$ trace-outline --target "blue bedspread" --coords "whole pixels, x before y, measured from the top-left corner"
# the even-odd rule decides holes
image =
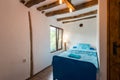
[[[77,60],[82,61],[89,62],[95,65],[98,70],[99,66],[98,63],[98,59],[97,52],[94,50],[70,50],[66,51],[62,53],[59,55],[58,56],[64,57]],[[70,55],[73,56],[75,55],[75,57],[70,57]],[[79,57],[80,57],[80,58],[79,59]]]
[[[53,56],[52,67],[53,65],[53,80],[96,80],[96,76],[98,69],[99,71],[98,58],[97,53],[94,49],[90,50],[91,49],[83,48],[81,51],[81,48],[73,48],[69,50],[62,53],[58,55]]]
[[[64,52],[59,55],[53,56],[52,67],[53,65],[53,80],[96,80],[96,75],[98,70],[97,59],[96,52],[92,53],[94,52],[78,51],[69,51],[71,50]],[[73,54],[70,56],[68,55]],[[79,54],[80,56],[80,57],[78,56]]]

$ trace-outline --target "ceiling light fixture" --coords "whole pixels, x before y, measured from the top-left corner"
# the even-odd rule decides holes
[[[62,4],[63,2],[63,0],[59,0],[59,4]]]
[[[72,12],[72,10],[73,9],[69,8],[69,12]]]

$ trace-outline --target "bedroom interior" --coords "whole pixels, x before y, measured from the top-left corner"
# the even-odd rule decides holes
[[[14,0],[12,1],[2,1],[0,4],[1,13],[0,18],[1,16],[0,23],[1,21],[0,28],[0,38],[1,36],[0,45],[0,54],[1,52],[0,61],[1,66],[0,69],[1,71],[0,76],[0,80],[42,80],[39,76],[35,78],[40,72],[44,71],[48,67],[53,74],[51,78],[49,79],[43,78],[43,79],[44,80],[70,80],[77,79],[88,80],[91,78],[92,80],[96,80],[96,78],[98,78],[97,80],[106,80],[106,62],[107,62],[105,57],[101,58],[102,56],[106,56],[106,54],[100,54],[102,53],[100,52],[105,53],[106,50],[105,46],[104,41],[107,40],[105,36],[106,32],[101,32],[107,30],[105,29],[101,29],[106,25],[102,24],[106,21],[102,20],[101,20],[104,15],[100,16],[99,15],[103,13],[100,4],[98,6],[98,2],[99,3],[106,5],[103,2],[95,0],[65,0],[61,3],[58,2],[62,0],[17,0],[19,1]],[[51,31],[50,27],[54,27],[56,31],[56,37],[53,37],[57,40],[54,43],[55,45],[51,52],[51,48],[50,37],[51,39],[50,32]],[[99,45],[104,44],[104,48]],[[77,63],[78,67],[75,66]],[[102,25],[104,26],[100,27],[98,27]],[[104,50],[104,52],[102,51],[100,50]],[[52,69],[51,67],[50,65],[52,65]],[[80,73],[78,72],[82,72],[82,74]],[[84,76],[88,75],[88,77]],[[96,73],[101,72],[98,74]],[[99,75],[100,79],[98,77]],[[74,70],[72,69],[75,68]],[[69,78],[68,76],[69,73]],[[81,75],[83,76],[78,76]]]

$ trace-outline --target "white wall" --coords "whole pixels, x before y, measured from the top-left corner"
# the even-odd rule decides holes
[[[51,64],[52,56],[50,52],[49,37],[49,25],[51,24],[60,25],[58,24],[57,24],[55,19],[53,18],[49,18],[49,19],[38,11],[33,7],[29,9],[19,2],[19,0],[2,0],[0,3],[0,42],[0,80],[24,80],[29,77],[30,73],[30,44],[29,29],[28,10],[30,10],[31,14],[33,31],[33,44],[34,70],[34,74],[40,71]],[[26,62],[23,61],[26,60]]]
[[[30,9],[32,22],[33,30],[33,52],[34,56],[33,54],[34,62],[34,74],[38,73],[40,71],[51,64],[52,58],[50,52],[50,46],[49,42],[50,44],[49,40],[50,42],[49,37],[49,29],[47,17],[43,14],[42,14],[33,7],[33,8]]]
[[[52,25],[60,27],[62,25],[59,23],[57,23],[56,19],[53,17],[49,17],[49,18],[44,15],[46,14],[41,14],[41,12],[37,11],[36,8],[33,7],[30,9],[32,21],[33,31],[33,46],[34,50],[33,48],[34,57],[33,55],[34,59],[34,74],[38,73],[39,72],[48,66],[51,65],[52,60],[52,56],[53,56],[50,52],[50,25]]]
[[[64,31],[64,35],[67,35],[68,37],[67,41],[68,40],[67,46],[71,47],[71,46],[76,44],[79,43],[90,43],[91,45],[92,46],[96,48],[97,43],[96,39],[97,41],[97,35],[98,37],[97,32],[97,26],[98,28],[97,23],[97,18],[94,18],[90,19],[82,20],[75,22],[74,22],[63,24]],[[82,22],[83,26],[84,27],[79,27],[79,26]]]
[[[0,80],[25,80],[25,78],[29,77],[29,70],[30,66],[29,57],[30,56],[29,54],[30,50],[29,49],[30,44],[29,43],[29,26],[28,21],[27,8],[26,8],[17,0],[1,0],[0,5]],[[26,62],[24,64],[23,61],[25,58],[26,60]]]
[[[100,28],[99,26],[100,34],[100,38],[99,36],[100,42],[100,47],[99,45],[100,49],[100,65],[101,79],[99,80],[107,80],[107,0],[99,0],[99,24]]]

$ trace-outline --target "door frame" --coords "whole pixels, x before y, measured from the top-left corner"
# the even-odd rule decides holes
[[[110,53],[109,55],[110,49],[110,17],[109,19],[110,11],[110,0],[107,0],[107,80],[109,80],[110,74],[109,75],[110,71],[109,68],[110,70]]]

